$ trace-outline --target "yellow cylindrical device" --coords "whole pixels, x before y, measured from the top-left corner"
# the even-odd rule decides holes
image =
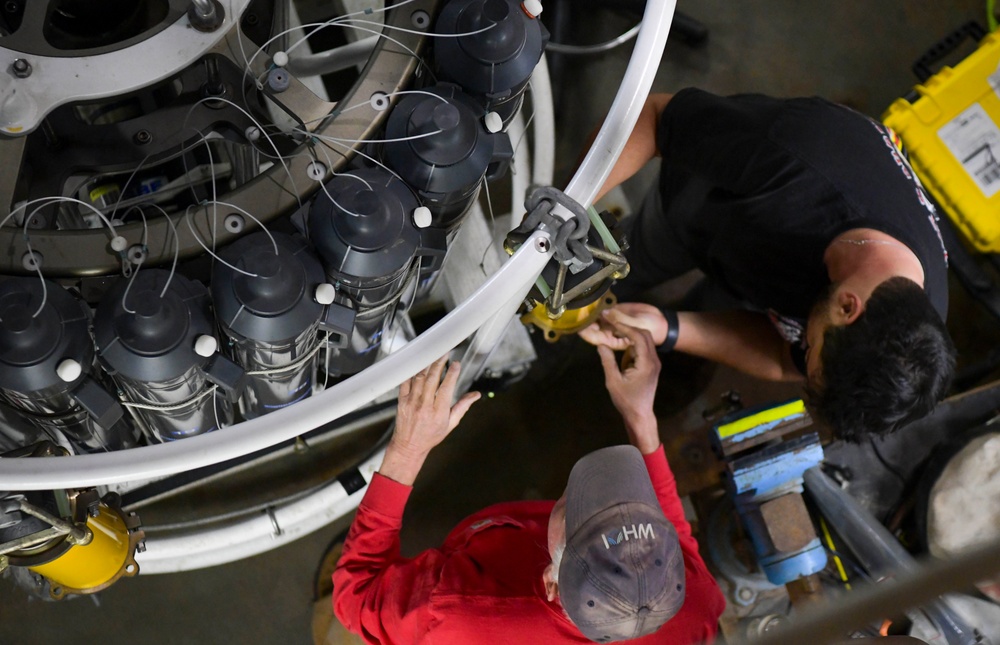
[[[97,516],[88,518],[87,526],[93,536],[89,544],[72,546],[66,553],[45,564],[27,567],[32,571],[41,575],[50,581],[52,596],[58,598],[68,593],[91,593],[102,590],[123,576],[135,576],[138,572],[138,567],[134,560],[135,547],[137,542],[135,533],[130,533],[121,511],[101,504]]]
[[[610,291],[601,298],[586,306],[576,309],[568,309],[559,316],[553,317],[544,303],[538,304],[530,311],[521,317],[522,323],[534,325],[544,332],[544,338],[549,342],[554,342],[564,335],[573,334],[588,326],[599,318],[602,311],[616,304],[616,299]]]

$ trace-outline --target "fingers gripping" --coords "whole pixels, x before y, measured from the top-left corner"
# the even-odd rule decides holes
[[[613,383],[621,379],[621,374],[615,359],[613,350],[606,346],[602,345],[597,348],[605,376],[606,384],[610,386]]]

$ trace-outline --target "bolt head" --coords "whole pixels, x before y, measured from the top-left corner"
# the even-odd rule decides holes
[[[16,59],[12,65],[12,70],[14,75],[19,78],[26,78],[30,76],[32,72],[32,67],[26,59]]]
[[[193,3],[189,6],[187,14],[192,27],[203,32],[208,32],[216,30],[223,24],[225,17],[223,6],[214,0],[212,1],[213,8],[206,14],[202,14],[198,9],[198,5]]]

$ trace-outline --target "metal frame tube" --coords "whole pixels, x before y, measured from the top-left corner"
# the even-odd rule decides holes
[[[875,576],[887,576],[913,568],[914,559],[891,534],[885,527],[880,524],[855,500],[843,491],[816,466],[804,472],[803,477],[805,488],[855,556],[861,566]]]
[[[751,642],[760,645],[783,645],[789,643],[809,643],[815,645],[827,643],[846,643],[844,635],[855,629],[864,627],[887,616],[897,615],[907,609],[923,605],[948,592],[969,588],[975,581],[1000,573],[1000,540],[946,561],[938,561],[914,568],[900,577],[896,585],[874,585],[856,591],[794,618],[789,627],[773,630],[760,639],[738,641],[737,645]]]
[[[912,572],[916,567],[916,561],[891,534],[888,530],[854,499],[841,489],[816,466],[806,471],[803,476],[805,487],[820,509],[863,567],[879,580],[894,581],[901,575]],[[933,598],[924,605],[926,615],[942,633],[945,641],[950,645],[975,645],[978,641],[975,630],[938,598]]]
[[[215,6],[212,0],[192,0],[192,2],[198,15],[204,18],[211,18],[215,12]]]
[[[293,74],[297,76],[315,76],[332,73],[366,63],[379,40],[379,36],[371,36],[324,52],[290,57],[286,68]]]
[[[251,518],[234,522],[212,529],[175,536],[160,536],[155,533],[146,535],[146,552],[135,555],[141,574],[159,574],[193,570],[228,563],[263,553],[291,542],[325,526],[352,512],[360,502],[368,485],[349,495],[339,481],[333,483],[300,500]],[[385,451],[379,451],[358,467],[367,485],[381,463]]]

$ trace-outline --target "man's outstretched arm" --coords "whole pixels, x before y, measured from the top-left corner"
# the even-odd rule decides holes
[[[792,361],[789,345],[782,338],[764,314],[745,311],[724,311],[720,312],[678,312],[677,338],[674,350],[708,359],[732,367],[757,378],[775,381],[801,381],[804,377]],[[631,344],[630,340],[616,331],[615,325],[623,325],[648,330],[655,344],[660,345],[666,340],[670,328],[660,309],[644,303],[622,303],[605,312],[604,319],[579,332],[580,337],[594,345],[620,350]]]
[[[631,357],[620,368],[612,351],[607,345],[598,347],[605,376],[605,382],[614,404],[624,419],[631,443],[643,453],[644,462],[665,517],[674,525],[684,554],[686,575],[686,605],[695,608],[698,624],[704,640],[709,641],[716,635],[718,618],[725,609],[725,600],[699,554],[698,546],[684,512],[675,481],[659,437],[653,402],[661,366],[653,339],[648,331],[624,325],[615,325],[616,334],[628,340]]]
[[[452,364],[442,382],[445,357],[400,386],[396,425],[382,464],[365,494],[344,544],[344,550],[333,575],[334,587],[333,605],[337,617],[346,628],[363,636],[367,642],[388,644],[408,642],[413,639],[399,635],[412,634],[422,628],[421,593],[429,587],[420,581],[434,574],[442,559],[437,551],[427,551],[413,560],[399,559],[399,536],[404,508],[417,475],[430,451],[448,436],[478,397],[479,393],[467,393],[455,405],[451,405],[459,373],[459,364]]]
[[[609,176],[595,198],[595,202],[613,188],[631,177],[648,162],[661,154],[657,146],[657,129],[661,114],[673,95],[665,93],[656,93],[648,96],[635,125]],[[596,135],[596,130],[590,138],[591,145]]]
[[[688,541],[688,546],[698,551],[691,535],[691,528],[685,517],[673,475],[668,465],[659,434],[658,424],[653,407],[661,367],[653,337],[646,330],[626,325],[610,323],[620,337],[628,342],[626,357],[621,367],[616,360],[612,349],[605,345],[598,346],[607,389],[616,408],[622,416],[631,443],[642,453],[661,507],[665,515],[676,528],[680,537]]]
[[[627,349],[630,353],[624,364],[620,367],[611,348],[602,344],[597,347],[605,377],[605,384],[614,405],[621,415],[630,441],[644,456],[657,451],[661,445],[656,418],[653,407],[661,366],[652,337],[647,331],[623,325],[615,325],[615,329],[629,344]]]

